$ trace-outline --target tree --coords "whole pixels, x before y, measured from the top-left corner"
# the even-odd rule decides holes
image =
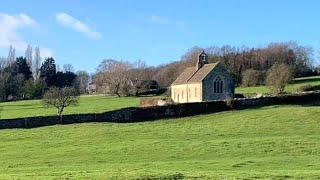
[[[64,64],[63,67],[63,71],[66,72],[74,72],[74,69],[72,65],[70,64]]]
[[[55,61],[51,56],[50,58],[46,58],[44,63],[42,65],[40,69],[40,80],[41,80],[46,83],[47,86],[50,87],[55,86],[56,84],[56,66]]]
[[[274,64],[267,73],[266,84],[270,88],[272,92],[277,93],[275,94],[283,93],[286,85],[293,79],[293,75],[292,71],[288,65],[284,64]]]
[[[27,59],[21,56],[22,57],[18,57],[16,60],[16,63],[18,67],[18,73],[23,74],[25,78],[25,80],[30,80],[28,79],[32,78],[32,74],[30,66],[27,63]]]
[[[68,72],[62,72],[60,71],[56,73],[56,81],[55,85],[58,87],[69,87],[73,86],[74,88],[75,82],[77,75],[72,72],[66,71]]]
[[[10,75],[8,72],[1,72],[0,75],[0,101],[3,101],[7,99],[7,93],[8,95],[7,91],[8,85],[7,83],[9,79]]]
[[[51,87],[44,95],[43,99],[42,100],[43,104],[48,107],[51,106],[55,107],[57,110],[57,114],[60,118],[61,122],[62,120],[62,114],[65,108],[69,106],[74,105],[74,106],[78,105],[79,95],[75,89],[71,87],[65,87],[61,88],[57,87]]]
[[[148,71],[148,69],[146,63],[143,61],[139,60],[135,62],[134,62],[132,66],[133,66],[132,69],[130,69],[128,73],[130,74],[129,78],[131,83],[130,94],[136,96],[142,91],[144,90],[142,85],[145,80],[151,80],[152,76]]]
[[[8,64],[7,63],[7,59],[4,57],[0,57],[0,71],[4,69]]]
[[[28,45],[25,51],[25,56],[27,63],[29,66],[30,67],[32,67],[32,55],[33,51],[31,46],[29,45]]]
[[[77,77],[76,79],[76,83],[78,87],[80,94],[87,94],[88,92],[89,79],[90,77],[88,73],[89,72],[83,71],[77,71],[76,73]]]
[[[33,65],[32,72],[33,70],[33,76],[35,81],[38,81],[40,76],[41,60],[40,50],[39,47],[36,47],[35,49],[34,58],[34,62],[32,63]]]
[[[243,74],[242,81],[242,86],[248,87],[249,86],[254,86],[261,85],[263,84],[265,80],[264,73],[261,72],[256,70],[250,69],[246,70]]]
[[[99,65],[97,74],[96,75],[101,82],[98,83],[105,87],[106,91],[116,95],[119,97],[122,95],[130,95],[130,91],[131,83],[129,77],[130,77],[129,70],[132,69],[132,65],[129,62],[125,61],[119,61],[111,59],[106,59]]]
[[[15,60],[15,49],[11,44],[10,46],[8,55],[7,60],[9,63],[9,64],[13,64]]]

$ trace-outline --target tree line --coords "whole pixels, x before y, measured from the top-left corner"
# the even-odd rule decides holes
[[[271,43],[264,47],[255,48],[251,48],[244,46],[240,47],[225,45],[220,47],[216,46],[211,46],[204,48],[194,47],[189,50],[177,61],[155,67],[146,66],[145,62],[139,61],[132,63],[122,60],[106,59],[102,61],[93,77],[93,82],[96,86],[98,94],[106,91],[112,94],[123,95],[135,95],[139,89],[139,81],[150,79],[155,80],[163,87],[169,87],[174,80],[188,67],[195,66],[199,53],[204,50],[207,54],[209,63],[212,63],[220,61],[234,77],[238,86],[242,85],[245,86],[268,85],[267,81],[267,77],[270,71],[275,64],[284,65],[288,66],[289,72],[290,76],[297,77],[307,76],[319,74],[320,70],[313,66],[313,49],[308,46],[302,46],[294,41],[279,43]]]
[[[194,47],[189,50],[177,61],[161,65],[155,67],[147,66],[145,62],[140,60],[133,62],[124,60],[106,59],[101,62],[96,71],[92,77],[92,85],[94,85],[96,93],[104,93],[113,94],[119,96],[136,96],[147,89],[145,82],[149,80],[154,80],[158,82],[161,87],[169,87],[174,80],[188,67],[195,66],[199,54],[203,49],[208,55],[209,64],[220,61],[224,65],[235,78],[237,85],[250,86],[262,85],[266,84],[269,70],[276,64],[282,64],[287,65],[293,77],[298,77],[318,74],[320,72],[313,65],[313,49],[307,46],[303,46],[291,41],[292,42],[275,43],[271,43],[264,47],[252,48],[243,46],[239,47],[227,45],[221,46],[211,46],[203,48],[198,47]],[[38,46],[33,50],[31,46],[26,47],[25,56],[15,57],[15,50],[11,45],[7,58],[0,58],[0,100],[3,101],[14,99],[33,99],[42,98],[45,92],[51,87],[74,87],[79,94],[88,93],[90,77],[86,71],[80,71],[74,72],[72,65],[68,64],[63,66],[63,70],[60,70],[56,64],[54,58],[50,57],[42,58]]]
[[[80,71],[74,72],[71,64],[64,65],[64,70],[58,70],[54,57],[47,57],[43,59],[40,54],[40,48],[36,47],[33,54],[32,46],[28,45],[25,52],[25,56],[20,56],[16,57],[14,47],[10,45],[8,57],[0,59],[0,101],[29,99],[37,99],[42,98],[46,91],[52,87],[72,87],[80,94],[88,93],[89,74],[85,71]]]
[[[260,79],[258,79],[256,83],[252,85],[264,85],[268,70],[275,64],[285,64],[289,66],[292,71],[294,77],[309,76],[319,74],[319,68],[314,67],[313,58],[313,49],[308,46],[302,46],[295,42],[291,41],[290,42],[278,43],[271,43],[264,47],[255,48],[251,48],[244,46],[240,47],[225,45],[220,47],[216,46],[211,46],[204,48],[194,47],[189,50],[182,56],[180,60],[154,68],[153,78],[159,82],[163,86],[169,86],[182,72],[187,67],[195,66],[198,54],[203,50],[208,54],[208,59],[209,63],[219,62],[223,63],[230,73],[232,73],[236,81],[237,85],[242,85],[246,71],[254,71]]]

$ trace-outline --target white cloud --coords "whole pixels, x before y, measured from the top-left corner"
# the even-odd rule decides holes
[[[176,21],[172,19],[170,19],[167,17],[154,14],[153,14],[147,18],[148,21],[152,23],[166,25],[172,25],[179,28],[184,29],[187,27],[185,21],[179,20],[180,21]]]
[[[44,47],[40,47],[40,51],[41,57],[45,58],[46,57],[53,57],[53,53],[51,49]]]
[[[27,45],[27,44],[17,32],[17,30],[22,28],[29,27],[35,27],[37,22],[30,17],[24,14],[12,15],[0,13],[0,48],[7,48],[11,45],[15,46],[18,49],[24,49]]]
[[[153,16],[152,14],[150,18],[149,16],[149,20],[154,23],[168,23],[169,21],[170,20],[166,17],[161,16],[153,14]]]
[[[9,48],[11,44],[15,48],[20,51],[24,51],[26,48],[28,44],[21,36],[18,32],[18,30],[26,28],[36,28],[38,24],[34,19],[27,15],[22,13],[13,15],[2,13],[0,13],[0,48]],[[41,55],[44,57],[51,56],[53,55],[52,51],[48,48],[42,47],[44,48],[39,48],[42,50]]]
[[[56,20],[62,25],[66,27],[68,27],[78,32],[80,32],[84,34],[88,37],[94,39],[100,39],[102,36],[103,35],[99,32],[94,31],[86,24],[77,19],[76,19],[70,15],[65,13],[59,13],[57,14],[56,15]]]

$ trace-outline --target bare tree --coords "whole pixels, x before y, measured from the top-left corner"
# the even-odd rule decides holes
[[[143,89],[144,91],[142,84],[143,86],[143,82],[147,80],[151,80],[152,77],[150,73],[148,73],[149,69],[148,70],[146,63],[143,61],[139,60],[135,62],[134,62],[132,66],[134,67],[129,71],[130,77],[129,75],[129,80],[130,78],[132,88],[130,90],[131,95],[135,95],[136,97]]]
[[[61,122],[62,120],[62,114],[64,110],[64,108],[70,106],[70,105],[74,105],[74,106],[78,105],[79,95],[75,89],[71,87],[65,87],[61,88],[55,87],[51,87],[44,95],[42,101],[44,105],[48,107],[51,106],[57,108],[57,114],[60,118]]]
[[[130,94],[130,90],[131,84],[129,76],[130,76],[129,71],[131,68],[132,70],[132,65],[127,61],[119,61],[111,59],[107,59],[103,61],[102,61],[97,70],[97,75],[96,75],[101,82],[98,83],[102,84],[107,90],[104,92],[109,92],[118,96],[119,97],[122,95],[128,95]]]
[[[36,46],[34,56],[33,71],[33,76],[36,82],[37,81],[38,81],[40,76],[41,60],[40,49],[41,48],[37,47]]]
[[[63,67],[63,71],[66,72],[74,72],[74,69],[72,65],[70,64],[64,64]]]
[[[0,57],[0,70],[4,69],[7,65],[7,59],[4,57]]]
[[[266,84],[268,85],[272,92],[277,93],[275,94],[283,93],[286,85],[293,79],[292,71],[288,65],[284,64],[276,64],[272,66],[268,72],[268,74],[266,80]]]
[[[31,68],[32,66],[32,57],[33,51],[31,46],[29,45],[28,45],[26,50],[25,51],[25,56],[27,63]]]
[[[86,94],[88,93],[89,79],[90,77],[88,72],[86,71],[77,71],[76,73],[77,77],[76,81],[78,86],[79,86],[80,95],[81,94]]]
[[[13,64],[15,60],[15,49],[11,44],[10,46],[8,55],[7,60],[9,63],[9,64]]]

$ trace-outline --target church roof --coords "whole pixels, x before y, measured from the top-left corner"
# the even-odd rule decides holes
[[[216,66],[219,62],[215,63],[206,64],[198,70],[197,71],[196,67],[190,67],[185,69],[181,74],[172,84],[173,85],[177,85],[191,83],[200,83]]]

